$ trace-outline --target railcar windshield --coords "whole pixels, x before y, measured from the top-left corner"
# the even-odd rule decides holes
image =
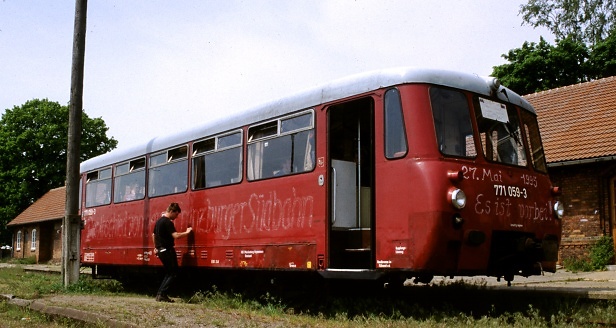
[[[512,165],[523,166],[527,165],[526,155],[521,131],[520,122],[516,108],[512,106],[508,106],[504,104],[479,97],[474,99],[475,105],[475,113],[484,155],[488,160]]]
[[[541,172],[547,173],[547,166],[545,158],[544,151],[540,137],[539,128],[536,116],[530,113],[525,111],[521,111],[521,119],[526,133],[526,137],[527,143],[530,148],[530,159],[535,169]]]
[[[538,172],[547,172],[546,164],[536,116],[528,111],[520,110],[513,105],[495,101],[478,96],[473,96],[471,109],[467,96],[462,92],[445,88],[433,87],[429,91],[438,147],[442,155],[473,158],[478,155],[478,150],[489,161],[522,167],[528,165],[529,161]],[[478,133],[474,134],[471,120],[473,115],[477,123]],[[527,156],[526,147],[531,148]],[[481,148],[476,151],[475,144]]]

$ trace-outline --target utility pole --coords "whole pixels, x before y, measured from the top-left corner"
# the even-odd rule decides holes
[[[79,213],[79,189],[80,177],[79,173],[81,133],[82,133],[83,87],[87,6],[87,0],[76,0],[75,11],[71,77],[67,155],[66,188],[65,216],[63,220],[62,237],[62,275],[64,286],[68,288],[70,284],[78,282],[80,265],[80,247],[81,217]]]

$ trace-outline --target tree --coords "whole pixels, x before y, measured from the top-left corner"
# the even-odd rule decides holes
[[[595,79],[612,76],[616,76],[616,31],[613,32],[607,38],[593,46],[588,61],[589,74],[591,78]]]
[[[588,48],[583,43],[577,42],[571,38],[566,38],[558,42],[556,46],[551,45],[541,37],[538,44],[526,42],[519,48],[511,50],[506,54],[501,56],[510,62],[493,68],[492,76],[499,78],[503,84],[520,94],[526,94],[577,83],[587,80],[587,62],[589,54]]]
[[[10,242],[10,232],[6,230],[6,224],[36,200],[50,190],[64,185],[66,177],[66,157],[68,134],[68,123],[69,111],[68,106],[62,106],[58,103],[47,100],[34,99],[27,102],[20,107],[16,106],[12,109],[7,109],[0,120],[0,197],[0,242]],[[91,119],[84,112],[82,122],[82,135],[80,160],[85,160],[107,152],[117,147],[117,140],[106,136],[108,129],[104,121],[100,118]]]
[[[542,26],[548,28],[559,41],[571,36],[574,40],[583,42],[589,45],[596,44],[608,36],[615,29],[616,11],[616,2],[612,0],[529,0],[527,4],[522,5],[519,13],[522,14],[523,22],[529,24],[534,27]]]
[[[492,76],[499,78],[504,85],[521,94],[526,94],[616,75],[616,31],[594,46],[588,47],[582,42],[570,37],[557,41],[556,46],[552,46],[542,38],[538,44],[526,42],[519,48],[511,50],[506,54],[501,56],[510,62],[493,68]]]

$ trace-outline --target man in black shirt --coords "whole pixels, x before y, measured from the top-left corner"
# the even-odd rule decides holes
[[[157,220],[152,234],[155,247],[154,251],[161,261],[164,267],[166,274],[160,286],[156,297],[156,301],[163,302],[174,302],[168,297],[167,292],[170,286],[177,274],[178,268],[178,264],[176,252],[174,248],[174,243],[175,239],[186,237],[191,233],[192,228],[188,227],[185,232],[177,232],[173,222],[182,211],[177,203],[171,203],[162,217]]]

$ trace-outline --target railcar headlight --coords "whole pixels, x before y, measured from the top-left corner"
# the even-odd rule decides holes
[[[556,201],[558,202],[555,202],[553,207],[554,211],[555,214],[558,219],[562,219],[562,218],[564,214],[564,206],[560,201]]]
[[[466,203],[466,196],[464,192],[460,189],[454,189],[451,193],[451,201],[453,206],[457,209],[462,209],[465,207]]]

